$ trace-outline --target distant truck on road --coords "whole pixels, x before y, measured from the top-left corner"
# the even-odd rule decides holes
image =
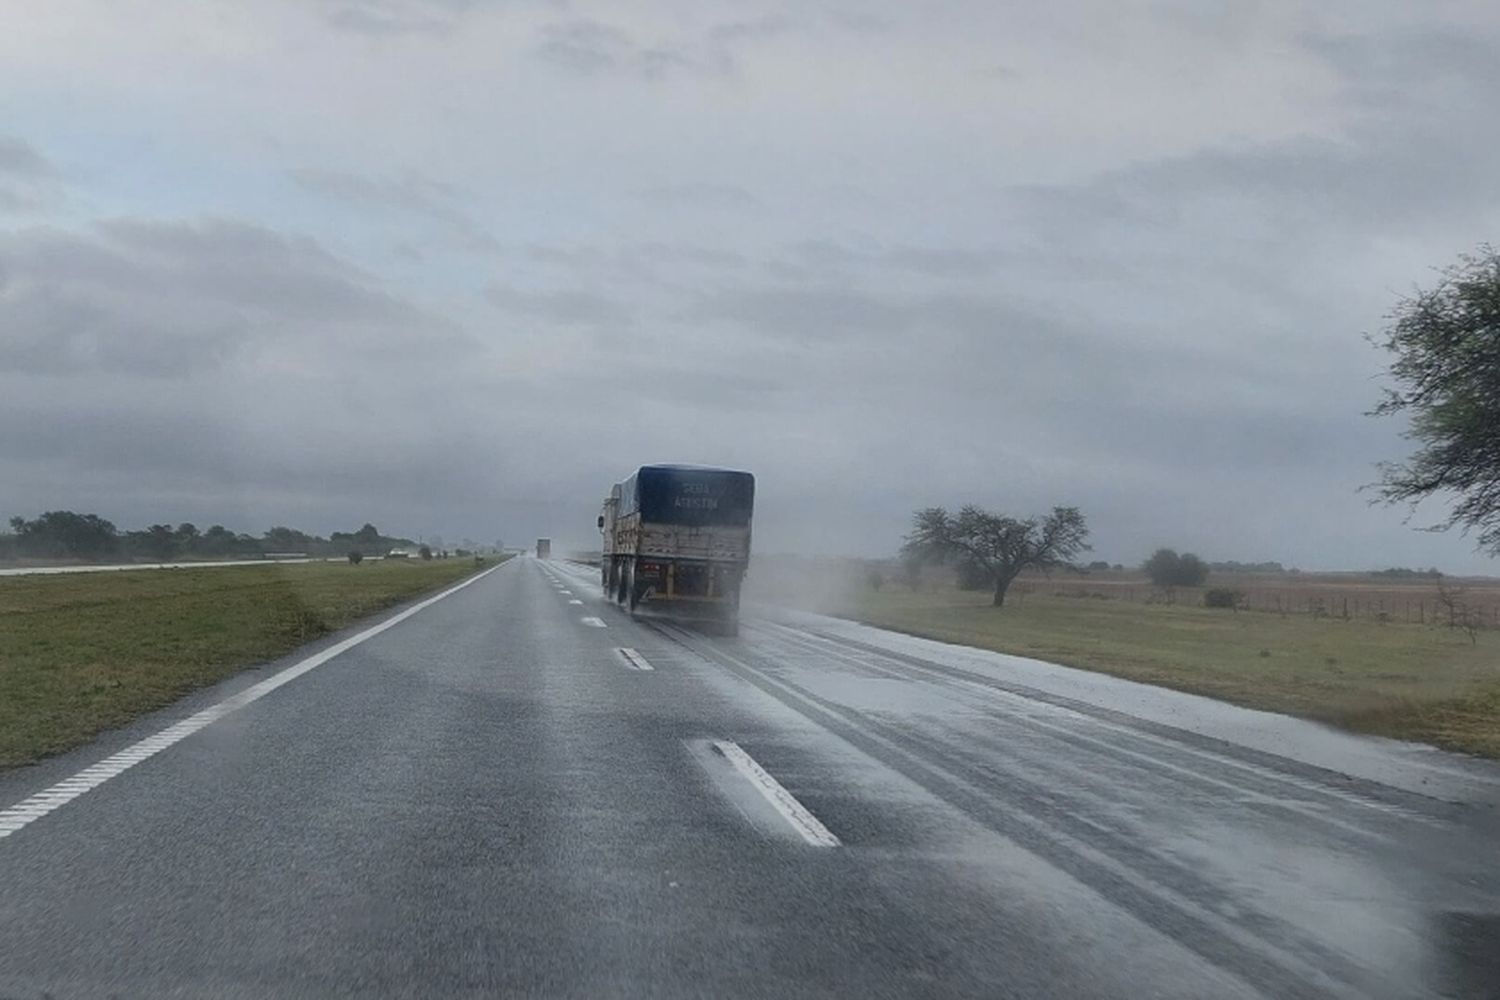
[[[551,547],[551,542],[549,538],[539,538],[536,543],[536,557],[540,559],[550,559]]]
[[[601,580],[605,594],[634,613],[643,605],[681,619],[711,622],[724,634],[737,633],[741,583],[748,567],[755,482],[750,472],[689,465],[648,465],[612,488],[597,522],[602,536]]]

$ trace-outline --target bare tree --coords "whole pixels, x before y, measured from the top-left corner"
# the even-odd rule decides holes
[[[982,568],[993,578],[993,606],[1002,607],[1010,584],[1022,570],[1031,567],[1047,569],[1068,564],[1079,552],[1088,550],[1086,520],[1076,507],[1055,507],[1046,518],[1019,519],[967,505],[955,517],[942,507],[929,508],[915,512],[912,533],[906,537],[902,550],[904,558],[924,562],[967,561]]]
[[[1470,639],[1472,644],[1477,645],[1477,632],[1481,623],[1479,611],[1468,602],[1466,587],[1449,583],[1443,579],[1439,579],[1437,585],[1437,602],[1447,613],[1449,627],[1463,630]]]

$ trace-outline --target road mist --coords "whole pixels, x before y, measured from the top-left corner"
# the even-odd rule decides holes
[[[889,574],[880,560],[778,553],[753,554],[742,594],[747,601],[773,604],[822,613],[835,613],[848,608],[860,588],[869,586],[870,574],[874,572]]]

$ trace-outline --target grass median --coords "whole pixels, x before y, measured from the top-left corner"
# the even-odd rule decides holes
[[[1026,656],[1205,695],[1246,706],[1307,717],[1358,731],[1424,742],[1500,759],[1500,629],[1480,630],[1472,641],[1462,630],[1424,625],[1217,609],[1032,593],[1000,610],[989,607],[989,595],[941,588],[915,592],[889,585],[826,601],[818,610],[918,636]]]
[[[0,768],[24,764],[70,748],[248,666],[285,655],[301,645],[382,610],[461,579],[483,568],[469,559],[371,562],[358,565],[323,563],[110,572],[0,578]]]

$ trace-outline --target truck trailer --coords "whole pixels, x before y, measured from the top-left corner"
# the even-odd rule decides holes
[[[684,465],[646,465],[611,489],[597,522],[602,538],[601,580],[605,594],[634,613],[643,608],[681,619],[710,623],[726,635],[737,633],[741,583],[748,567],[755,483],[751,473],[727,469]]]
[[[536,543],[536,557],[539,559],[550,559],[551,547],[551,540],[548,538],[539,538]]]

